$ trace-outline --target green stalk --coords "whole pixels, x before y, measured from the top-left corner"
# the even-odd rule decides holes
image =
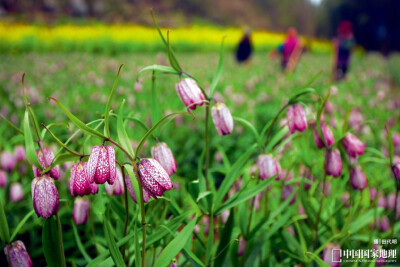
[[[322,198],[321,200],[319,209],[317,215],[316,221],[316,225],[314,241],[314,247],[316,248],[318,244],[318,240],[319,224],[322,210],[323,204],[325,197],[325,191],[326,177],[327,177],[326,173],[324,173],[323,182],[322,194]]]
[[[206,187],[209,192],[210,188],[209,181],[208,177],[209,163],[209,142],[208,135],[209,129],[208,131],[209,119],[209,105],[210,104],[206,103],[205,120],[205,163],[204,174],[206,183]]]
[[[141,215],[142,233],[143,237],[142,244],[142,267],[145,267],[145,258],[146,238],[146,230],[145,211],[143,193],[143,188],[142,183],[139,177],[138,168],[137,170],[136,160],[119,144],[113,140],[112,139],[108,139],[106,140],[110,142],[113,144],[123,151],[130,160],[132,163],[137,179],[140,192],[139,199],[141,211]]]
[[[272,130],[273,126],[276,122],[280,115],[289,105],[289,103],[288,103],[284,105],[278,112],[273,119],[267,130],[265,142],[264,140],[264,148],[266,145]]]
[[[62,267],[66,267],[66,263],[65,258],[63,246],[62,235],[61,224],[60,219],[58,213],[56,215],[57,225],[58,233],[59,241],[58,239],[59,245],[59,246],[61,258]]]
[[[123,182],[124,188],[124,192],[125,210],[125,214],[124,231],[123,236],[124,238],[127,234],[127,230],[129,217],[129,211],[128,196],[128,192],[125,180],[125,170],[123,166],[121,169],[124,183]],[[124,245],[122,249],[122,254],[124,258],[125,262],[127,262],[127,260],[125,256],[125,251],[126,247]]]

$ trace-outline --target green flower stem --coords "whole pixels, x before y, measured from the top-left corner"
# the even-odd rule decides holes
[[[62,236],[62,232],[60,219],[58,213],[56,215],[57,224],[58,234],[59,241],[58,239],[60,252],[61,257],[61,261],[62,267],[66,267],[66,263],[65,258],[63,246]]]
[[[208,135],[209,129],[208,131],[209,125],[209,119],[210,111],[209,113],[210,108],[208,103],[206,103],[205,120],[205,164],[204,173],[206,184],[206,188],[208,192],[210,189],[209,181],[208,177],[209,163],[209,139]]]
[[[327,176],[325,172],[324,174],[323,181],[322,194],[322,198],[320,202],[320,206],[318,211],[316,221],[315,230],[314,247],[317,247],[318,243],[318,242],[319,224],[322,210],[323,204],[325,197],[325,192],[326,178]]]
[[[145,258],[146,238],[146,230],[145,211],[143,193],[143,188],[141,180],[140,180],[135,158],[134,158],[119,144],[110,138],[106,140],[110,142],[113,144],[123,151],[130,160],[132,163],[137,179],[140,192],[139,200],[140,204],[141,212],[142,236],[143,234],[142,247],[142,267],[146,266],[145,265]]]
[[[129,217],[129,210],[128,195],[128,191],[125,180],[125,170],[123,166],[121,169],[123,179],[124,193],[125,211],[126,214],[125,215],[124,229],[123,236],[124,238],[127,234],[127,232]],[[126,247],[124,245],[122,249],[122,254],[125,261],[126,263],[127,261],[127,260],[125,256],[125,251]]]
[[[278,112],[273,119],[271,123],[268,128],[266,135],[266,138],[264,142],[264,148],[266,145],[268,140],[271,133],[272,129],[274,125],[278,119],[280,115],[290,104],[288,103],[284,105]]]

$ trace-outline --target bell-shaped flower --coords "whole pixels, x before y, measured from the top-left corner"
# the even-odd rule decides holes
[[[116,177],[116,172],[115,151],[114,146],[94,146],[90,155],[87,168],[87,177],[90,184],[94,182],[97,184],[103,184],[107,182],[111,185],[113,184]]]
[[[177,169],[177,165],[174,157],[171,150],[166,143],[162,142],[158,142],[155,146],[152,147],[151,152],[153,158],[160,163],[160,164],[166,171],[170,176],[174,173],[175,173]]]

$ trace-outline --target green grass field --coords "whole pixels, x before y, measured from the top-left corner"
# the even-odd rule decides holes
[[[281,74],[279,61],[268,57],[266,53],[255,53],[249,65],[237,65],[231,54],[226,54],[222,77],[218,85],[215,98],[226,103],[234,117],[242,118],[252,123],[259,133],[290,97],[300,91],[318,72],[323,71],[310,86],[323,97],[330,91],[331,112],[324,112],[324,121],[331,126],[337,143],[343,136],[342,129],[348,125],[349,112],[358,107],[364,117],[359,129],[349,128],[367,146],[366,153],[357,159],[368,179],[368,186],[374,187],[384,196],[395,193],[394,181],[387,163],[388,144],[383,132],[386,123],[391,120],[395,122],[391,129],[392,133],[400,132],[398,107],[399,89],[390,79],[387,62],[378,54],[356,55],[353,59],[349,75],[344,81],[332,83],[330,79],[331,55],[304,54],[294,74]],[[50,96],[56,98],[85,123],[101,118],[120,63],[124,63],[111,108],[117,114],[122,100],[126,100],[125,113],[151,126],[151,71],[137,76],[138,71],[149,64],[168,64],[166,55],[152,53],[107,55],[78,53],[0,54],[1,112],[21,129],[24,113],[21,78],[24,72],[28,97],[40,123],[70,123],[51,128],[63,142],[77,129],[58,106],[46,99]],[[293,173],[294,178],[290,183],[298,194],[293,206],[282,200],[283,181],[273,181],[261,197],[260,208],[252,215],[252,203],[250,199],[233,206],[229,213],[234,216],[231,234],[228,239],[220,215],[215,217],[215,244],[211,250],[211,261],[219,262],[220,244],[227,245],[225,265],[236,266],[239,262],[246,266],[290,266],[296,264],[311,266],[312,256],[307,256],[306,251],[315,252],[314,239],[314,222],[321,198],[321,184],[324,174],[324,151],[316,148],[312,129],[311,125],[305,132],[292,135],[275,143],[273,153],[279,158],[283,169]],[[178,216],[177,211],[195,211],[199,219],[200,233],[185,247],[203,261],[207,260],[205,245],[210,235],[204,233],[206,214],[202,203],[208,196],[196,202],[200,207],[194,207],[199,193],[196,185],[202,170],[201,161],[204,139],[204,107],[199,107],[194,111],[195,119],[190,115],[180,116],[164,125],[157,136],[169,145],[177,161],[178,171],[171,177],[176,187],[162,198],[146,205],[149,238]],[[338,178],[327,177],[331,192],[326,198],[322,212],[318,247],[329,241],[350,249],[371,249],[374,239],[392,238],[391,230],[382,232],[370,227],[377,215],[388,216],[392,226],[393,218],[391,209],[376,208],[376,201],[370,202],[368,188],[361,192],[353,190],[349,184],[350,164],[344,160],[343,174]],[[233,134],[221,138],[210,121],[210,171],[216,191],[232,169],[233,164],[254,144],[254,137],[250,129],[236,120]],[[77,227],[84,249],[92,260],[107,249],[108,243],[104,237],[101,214],[109,203],[114,211],[110,216],[116,241],[122,237],[124,213],[122,197],[107,197],[101,188],[100,193],[91,197],[92,209],[88,224]],[[78,240],[71,227],[73,199],[67,191],[68,169],[64,179],[56,183],[62,200],[59,213],[63,226],[63,238],[67,263],[82,266],[90,261],[82,255],[82,248],[76,249]],[[207,91],[218,64],[218,53],[181,53],[175,51],[180,63],[185,71],[195,77]],[[157,73],[156,78],[157,102],[162,114],[186,110],[174,89],[179,76]],[[28,172],[22,175],[15,171],[9,176],[9,181],[20,181],[23,185],[25,197],[21,203],[6,202],[7,220],[12,230],[31,209],[30,185],[33,175],[28,165]],[[38,265],[45,264],[40,239],[42,221],[34,216],[20,230],[18,239],[24,240],[33,261]],[[237,172],[235,180],[243,179],[242,187],[248,182],[249,188],[257,188],[258,179],[251,175],[251,169],[260,151],[255,150]],[[15,145],[24,143],[24,139],[5,123],[0,123],[1,150],[12,150]],[[100,140],[78,136],[71,141],[70,147],[82,153],[89,153],[92,145],[98,144]],[[315,120],[319,104],[317,94],[304,96],[301,102],[307,106],[309,122]],[[172,236],[164,236],[147,249],[147,259],[156,258],[164,247],[172,240]],[[126,129],[135,146],[146,131],[136,123],[127,120]],[[307,166],[315,179],[311,190],[306,192],[299,184],[303,179],[302,165]],[[196,266],[186,251],[175,258],[180,266]],[[129,263],[133,264],[135,256],[135,241],[132,237],[126,246]],[[242,235],[248,239],[244,256],[237,257],[238,241]],[[48,133],[43,140],[55,153],[59,148]],[[140,156],[150,157],[150,148],[156,143],[149,138]],[[345,192],[349,192],[352,200],[349,208],[344,207],[340,199]],[[116,119],[110,116],[111,135],[117,136]],[[260,229],[250,236],[246,225],[252,216],[251,231],[261,224]],[[282,132],[278,123],[273,127],[272,135],[278,138]],[[130,205],[130,216],[137,219],[138,207]],[[129,233],[140,232],[140,222],[131,227]],[[1,201],[7,198],[8,192],[0,188]],[[399,239],[400,225],[398,221],[394,229],[395,235]],[[134,89],[136,78],[143,85],[141,90]],[[299,215],[299,205],[305,206],[306,215]],[[112,265],[112,259],[107,255],[104,265]],[[169,228],[176,235],[178,226]],[[96,235],[96,245],[92,237],[92,229]],[[295,232],[294,236],[289,235],[288,228]],[[343,159],[346,152],[341,147]],[[285,111],[278,121],[285,117]],[[179,225],[187,224],[179,220]],[[119,151],[117,157],[123,157]]]

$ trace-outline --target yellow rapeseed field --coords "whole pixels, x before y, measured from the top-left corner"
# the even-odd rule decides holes
[[[109,51],[113,52],[124,51],[139,51],[146,50],[151,51],[156,50],[161,46],[161,42],[155,28],[135,25],[122,25],[118,24],[110,25],[101,24],[87,25],[76,25],[70,24],[54,26],[50,27],[38,25],[12,24],[0,23],[0,38],[1,42],[0,47],[2,51],[65,51],[76,50],[99,51]],[[221,42],[222,37],[226,36],[225,43],[227,48],[234,48],[243,34],[243,29],[231,27],[223,28],[208,26],[192,26],[182,28],[170,29],[170,39],[172,44],[178,49],[186,50],[205,51],[213,50],[218,48]],[[276,33],[258,30],[252,32],[253,43],[256,50],[264,51],[272,49],[284,41],[285,35],[281,33]],[[326,53],[331,50],[331,46],[330,42],[321,40],[315,40],[307,41],[303,36],[303,43],[307,43],[313,52]],[[165,35],[169,29],[162,29]]]

